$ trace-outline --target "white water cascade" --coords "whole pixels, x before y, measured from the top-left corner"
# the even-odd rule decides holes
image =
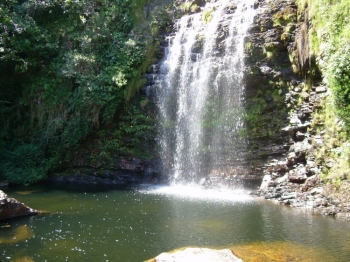
[[[168,174],[172,183],[191,182],[195,183],[209,175],[220,172],[241,159],[247,143],[239,136],[244,127],[243,111],[244,103],[244,86],[243,82],[244,60],[244,40],[249,26],[252,22],[254,15],[253,5],[256,0],[217,0],[201,8],[201,12],[184,16],[175,23],[175,34],[169,37],[169,43],[163,60],[156,75],[156,102],[159,110],[158,121],[158,138],[160,157],[162,161],[164,172]]]

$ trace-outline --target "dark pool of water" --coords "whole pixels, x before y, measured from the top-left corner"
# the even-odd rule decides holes
[[[348,223],[313,214],[309,211],[289,208],[265,201],[253,199],[242,193],[228,193],[213,191],[199,191],[189,188],[136,188],[132,189],[112,188],[97,188],[32,186],[7,190],[8,194],[33,208],[50,212],[50,214],[17,219],[0,223],[0,227],[11,226],[0,229],[0,261],[67,261],[143,261],[154,257],[162,252],[188,246],[210,247],[217,248],[229,247],[245,256],[244,250],[250,249],[257,253],[262,252],[271,253],[271,261],[294,261],[298,259],[304,261],[349,261],[350,253],[350,227]],[[247,256],[247,260],[258,259]]]

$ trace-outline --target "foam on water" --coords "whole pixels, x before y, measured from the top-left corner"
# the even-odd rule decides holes
[[[145,185],[142,187],[137,189],[138,192],[145,194],[151,194],[166,195],[185,199],[194,200],[216,201],[235,202],[249,201],[253,201],[254,198],[250,195],[249,196],[249,191],[238,189],[234,190],[225,188],[221,188],[209,189],[203,188],[196,185],[182,185],[160,186],[155,186]]]

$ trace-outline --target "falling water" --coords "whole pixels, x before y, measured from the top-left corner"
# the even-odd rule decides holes
[[[159,67],[156,90],[157,104],[159,110],[158,131],[159,151],[165,173],[169,174],[172,183],[187,182],[196,182],[213,173],[220,171],[238,161],[242,158],[246,143],[240,136],[244,126],[243,114],[244,96],[243,74],[244,68],[244,39],[254,16],[253,4],[256,0],[220,0],[213,3],[207,3],[199,13],[184,16],[175,23],[175,34],[169,38],[169,44],[164,58]]]

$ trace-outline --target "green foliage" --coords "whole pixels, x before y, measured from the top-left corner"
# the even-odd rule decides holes
[[[191,12],[193,13],[199,11],[200,8],[199,7],[197,4],[189,2],[188,2],[181,4],[179,8],[180,8],[180,9],[183,13],[187,13]]]
[[[263,130],[263,126],[262,124],[263,120],[262,118],[262,114],[267,105],[265,100],[261,97],[257,96],[252,99],[252,103],[246,108],[245,116],[244,117],[247,124],[247,127],[249,131],[249,135],[253,137],[262,135],[263,136],[261,132]],[[244,135],[248,135],[248,133],[244,131],[241,135],[246,134]]]
[[[3,172],[2,176],[10,182],[15,183],[31,184],[38,181],[46,177],[47,172],[49,167],[48,162],[42,149],[32,144],[24,144],[15,147],[12,151],[7,151],[3,152],[1,156],[4,161],[1,166]]]
[[[322,110],[315,115],[314,127],[316,131],[323,134],[325,143],[318,148],[317,159],[321,164],[327,167],[323,171],[325,178],[330,178],[334,182],[339,180],[339,177],[350,172],[349,152],[348,148],[350,137],[349,138],[350,110],[350,50],[349,46],[350,28],[350,0],[298,0],[300,11],[308,7],[309,13],[309,18],[312,24],[310,31],[311,53],[317,58],[317,62],[325,82],[331,90],[331,94],[324,103]]]
[[[332,97],[328,97],[324,102],[323,100],[322,108],[315,112],[312,129],[317,133],[322,133],[324,143],[312,143],[316,153],[316,160],[318,164],[324,166],[322,173],[322,178],[331,181],[333,185],[341,176],[349,174],[350,170],[349,164],[350,156],[348,135],[345,130],[345,122],[339,118],[334,110],[334,102]]]
[[[277,12],[274,16],[274,24],[276,25],[287,26],[287,25],[295,22],[296,20],[296,14],[293,7],[288,6],[283,9]]]
[[[59,141],[64,150],[67,149],[76,149],[80,141],[88,135],[90,131],[91,126],[90,128],[89,122],[85,121],[84,117],[79,115],[72,117],[71,121],[69,121],[61,134],[61,137]]]
[[[345,120],[348,127],[350,123],[350,47],[347,45],[338,49],[333,55],[327,66],[328,71],[327,74],[329,77],[329,83],[334,93],[334,97],[337,111],[341,117]]]
[[[266,103],[265,99],[264,99],[260,97],[256,97],[252,99],[252,104],[247,111],[246,116],[246,122],[247,120],[248,124],[252,124],[256,122],[259,118],[259,115],[261,115],[263,111],[266,107],[267,106]]]
[[[151,33],[148,26],[141,26],[143,22],[144,6],[149,0],[107,0],[55,1],[48,0],[32,1],[6,0],[0,2],[0,124],[0,150],[13,153],[6,158],[1,159],[0,163],[6,163],[7,169],[11,163],[15,167],[5,172],[7,178],[13,177],[12,182],[30,183],[44,176],[49,169],[45,163],[39,163],[37,159],[26,162],[22,167],[16,164],[15,158],[25,157],[40,148],[40,156],[48,161],[50,168],[54,167],[56,162],[77,148],[83,140],[96,131],[111,124],[116,119],[121,119],[129,106],[125,101],[130,101],[144,83],[143,74],[153,60],[156,49],[147,36]],[[132,136],[143,132],[141,127],[135,132],[121,133]],[[11,170],[20,170],[21,168],[29,171],[22,176]],[[133,117],[137,112],[127,112],[128,117]],[[138,32],[137,27],[143,28]],[[31,152],[28,145],[33,147]]]
[[[169,7],[158,7],[160,8],[156,8],[151,12],[149,20],[149,25],[151,28],[152,36],[156,37],[159,36],[160,32],[165,29],[169,32],[173,29],[169,26],[173,23],[170,17]]]
[[[136,107],[132,107],[127,111],[128,112],[121,117],[122,121],[120,124],[120,130],[131,137],[131,141],[133,145],[135,145],[143,140],[150,140],[152,137],[152,131],[154,130],[153,121],[150,117],[144,114],[138,109]]]
[[[212,17],[213,19],[212,14],[214,10],[210,8],[208,8],[204,10],[202,14],[202,19],[205,23],[209,23],[212,19]]]
[[[118,155],[135,155],[141,157],[150,157],[149,148],[145,148],[149,142],[152,142],[154,129],[154,125],[153,120],[139,109],[133,106],[128,106],[126,109],[113,133],[105,133],[103,131],[100,135],[102,142],[100,145],[101,156]]]
[[[187,2],[182,4],[181,3],[180,7],[179,7],[182,12],[189,12],[190,10],[190,6],[191,8],[192,4],[191,2]]]

